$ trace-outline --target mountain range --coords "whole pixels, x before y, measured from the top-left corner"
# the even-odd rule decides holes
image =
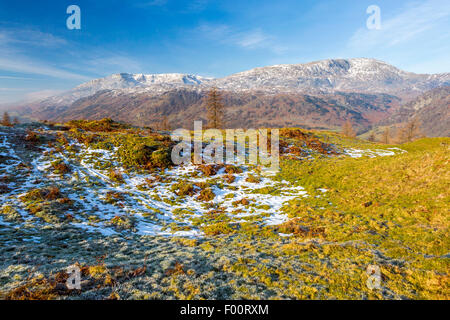
[[[55,121],[64,121],[74,119],[94,119],[107,117],[139,125],[153,126],[159,124],[163,116],[167,117],[173,126],[191,127],[194,119],[205,119],[204,96],[212,87],[216,87],[222,91],[227,109],[227,127],[277,126],[301,126],[315,128],[335,129],[347,120],[351,120],[359,130],[365,130],[384,121],[392,121],[396,118],[403,119],[399,114],[412,108],[407,105],[428,91],[438,88],[450,86],[450,73],[434,74],[418,74],[407,72],[381,61],[363,58],[355,59],[331,59],[304,64],[278,65],[253,69],[221,78],[211,78],[185,74],[133,74],[121,73],[87,82],[59,95],[18,106],[19,114],[34,119],[43,119]]]

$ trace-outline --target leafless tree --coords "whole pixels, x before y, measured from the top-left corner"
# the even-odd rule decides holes
[[[423,135],[420,128],[421,125],[419,121],[415,118],[414,118],[409,121],[408,121],[404,127],[399,130],[398,135],[398,142],[401,143],[411,142],[421,137],[423,137]]]
[[[13,125],[11,123],[10,117],[8,113],[8,112],[5,111],[3,115],[2,121],[1,124],[5,126],[9,126]]]
[[[348,137],[352,137],[352,138],[356,137],[356,133],[353,128],[353,126],[350,120],[347,120],[344,124],[342,128],[342,134]]]
[[[208,127],[218,129],[222,128],[224,124],[224,115],[225,107],[222,100],[222,95],[217,88],[212,88],[208,93],[206,97],[206,106],[208,123]]]
[[[171,129],[171,125],[169,121],[167,116],[164,116],[161,123],[161,130],[166,131],[170,131]]]
[[[383,131],[382,136],[382,140],[381,142],[385,144],[389,144],[391,140],[390,131],[390,130],[391,129],[387,128]]]

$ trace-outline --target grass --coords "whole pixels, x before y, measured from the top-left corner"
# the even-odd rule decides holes
[[[23,148],[17,143],[14,148],[25,164],[21,170],[0,168],[1,219],[12,226],[5,225],[0,253],[6,267],[0,270],[0,295],[6,291],[9,298],[22,299],[94,298],[232,299],[446,299],[450,297],[448,276],[450,181],[448,166],[450,140],[446,138],[423,139],[399,146],[388,146],[340,136],[336,133],[287,129],[281,130],[282,144],[288,157],[282,156],[281,169],[277,176],[267,179],[257,167],[204,165],[194,167],[193,172],[173,173],[178,168],[166,161],[172,146],[167,137],[107,122],[75,122],[64,132],[42,134],[42,141],[54,141],[45,155],[37,148]],[[62,291],[52,272],[62,272],[66,262],[82,259],[83,277],[88,284],[82,291],[69,293]],[[354,148],[365,150],[385,149],[398,147],[408,152],[390,156],[351,158],[342,154],[343,149]],[[22,273],[13,272],[18,255],[32,258],[24,266],[41,270],[46,276],[28,278]],[[383,279],[381,290],[370,290],[366,285],[368,265],[379,265]],[[72,224],[82,222],[91,227],[111,228],[114,234],[109,236],[83,230]],[[160,227],[167,235],[143,235],[135,233],[143,225]],[[34,177],[33,160],[40,156],[45,172],[39,177]],[[102,263],[93,262],[92,256],[103,255],[105,250],[111,254]],[[273,225],[265,221],[276,214],[287,218]],[[292,197],[277,208],[275,200],[287,194]],[[195,230],[204,236],[193,239],[182,235]],[[68,166],[72,174],[63,174],[62,162]],[[6,162],[15,160],[2,149]],[[305,196],[294,188],[302,186],[306,192]],[[37,242],[25,241],[32,233]],[[6,250],[17,247],[17,255]]]

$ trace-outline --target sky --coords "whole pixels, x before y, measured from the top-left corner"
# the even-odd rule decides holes
[[[90,0],[20,1],[0,0],[0,104],[37,99],[56,94],[90,80],[116,73],[186,73],[212,77],[223,77],[234,73],[268,65],[305,63],[322,59],[366,57],[385,61],[407,71],[419,73],[437,73],[450,72],[450,0],[395,1],[387,0],[334,0],[280,0],[276,1],[260,0],[195,0],[189,1],[167,0]],[[81,18],[80,29],[68,29],[66,21],[71,15],[66,12],[70,4],[80,7]],[[380,29],[368,28],[367,21],[373,13],[367,13],[368,7],[373,5],[380,9]]]

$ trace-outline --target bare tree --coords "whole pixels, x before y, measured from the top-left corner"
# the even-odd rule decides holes
[[[344,124],[342,128],[342,134],[348,137],[352,137],[352,138],[356,137],[356,133],[353,128],[353,126],[350,120],[347,120]]]
[[[400,143],[411,142],[423,136],[423,135],[420,129],[421,124],[420,123],[416,118],[414,118],[409,121],[408,121],[404,127],[399,130],[398,137],[398,142]]]
[[[10,126],[12,125],[11,122],[9,114],[5,111],[3,115],[3,116],[1,124],[5,126]]]
[[[171,125],[169,121],[167,116],[164,116],[161,123],[161,129],[164,131],[170,131],[171,129]]]
[[[382,136],[382,140],[381,142],[385,144],[389,144],[391,140],[390,134],[390,130],[391,129],[387,128],[383,131]]]
[[[218,129],[222,128],[224,124],[224,111],[225,107],[222,101],[222,95],[217,88],[212,88],[208,93],[206,99],[206,107],[207,111],[208,127]]]

